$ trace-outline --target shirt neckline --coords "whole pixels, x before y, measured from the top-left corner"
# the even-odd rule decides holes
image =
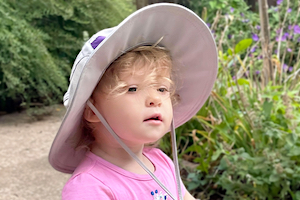
[[[109,169],[119,174],[127,177],[132,179],[139,180],[153,180],[151,176],[148,174],[138,174],[131,172],[128,171],[124,169],[109,162],[101,157],[97,156],[97,155],[90,151],[87,152],[87,157],[88,157],[93,160],[94,160],[96,165],[100,165]],[[157,166],[153,161],[153,159],[155,158],[151,157],[150,151],[153,149],[149,148],[144,148],[143,153],[144,156],[152,163],[154,167],[154,170],[153,174],[158,177],[160,170]]]

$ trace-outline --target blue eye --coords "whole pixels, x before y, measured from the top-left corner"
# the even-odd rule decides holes
[[[128,90],[128,92],[136,92],[137,91],[137,87],[129,87]]]

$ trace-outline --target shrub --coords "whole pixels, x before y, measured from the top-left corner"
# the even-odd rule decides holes
[[[11,1],[5,0],[0,2],[0,14],[1,20],[0,31],[0,108],[5,106],[5,102],[9,99],[18,100],[28,107],[34,105],[38,102],[44,105],[60,102],[64,93],[67,88],[68,79],[72,63],[84,42],[89,36],[102,29],[116,25],[124,18],[133,11],[134,7],[132,3],[128,0],[124,1],[116,0],[73,0],[68,2],[59,0],[41,1],[29,0],[25,3],[22,1]]]

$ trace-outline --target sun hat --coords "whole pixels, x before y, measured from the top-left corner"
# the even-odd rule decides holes
[[[72,68],[69,87],[64,97],[64,104],[67,108],[64,118],[52,145],[49,155],[49,163],[57,170],[66,173],[72,173],[85,155],[86,149],[75,150],[73,145],[69,142],[69,138],[73,137],[78,131],[84,109],[91,94],[107,68],[115,60],[121,55],[138,46],[155,44],[162,36],[163,40],[158,44],[169,50],[173,60],[173,66],[180,77],[180,86],[176,92],[180,98],[180,103],[174,107],[173,114],[174,126],[177,127],[183,124],[193,117],[199,110],[205,102],[210,94],[218,71],[217,53],[215,43],[212,34],[207,26],[194,12],[180,5],[167,3],[160,3],[145,7],[135,12],[122,21],[118,26],[100,31],[91,37],[84,45],[77,57]]]

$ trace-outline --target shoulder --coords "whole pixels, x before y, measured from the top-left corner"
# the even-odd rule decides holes
[[[97,199],[115,199],[115,198],[111,189],[106,183],[107,182],[101,180],[101,174],[105,174],[101,168],[97,167],[96,163],[96,159],[91,155],[87,154],[82,162],[78,166],[74,172],[72,176],[65,185],[62,192],[62,200]]]
[[[73,176],[71,177],[64,187],[62,193],[62,199],[64,200],[95,199],[115,199],[112,190],[100,180],[93,176],[92,174],[88,173],[80,173]]]

